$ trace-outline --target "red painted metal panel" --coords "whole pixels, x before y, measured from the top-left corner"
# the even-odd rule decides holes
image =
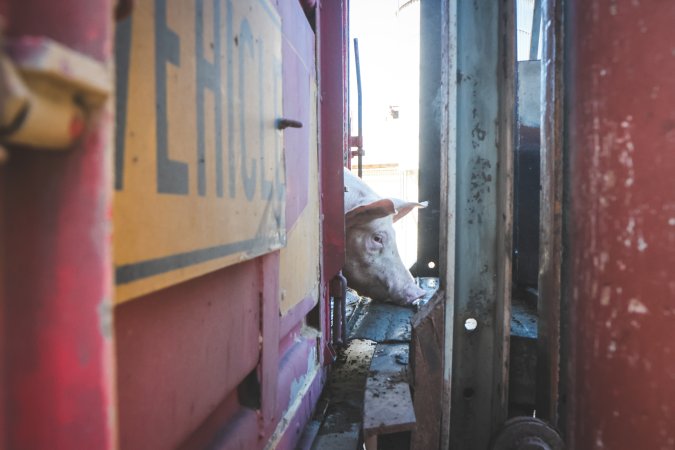
[[[9,448],[56,449],[92,448],[114,449],[116,415],[112,384],[112,366],[110,221],[111,179],[110,155],[112,115],[105,110],[93,112],[86,135],[74,149],[58,154],[22,149],[13,149],[2,182],[7,195],[2,217],[4,228],[2,237],[7,262],[4,279],[5,344],[6,378],[7,444]],[[113,4],[109,1],[66,0],[62,2],[31,0],[2,3],[0,10],[6,11],[7,35],[15,38],[29,35],[50,37],[69,47],[107,64],[111,59],[112,28],[110,13]]]
[[[110,0],[60,0],[56,2],[48,0],[3,0],[0,10],[7,10],[7,24],[6,35],[10,37],[29,36],[44,36],[49,37],[77,51],[101,61],[109,61],[113,44],[112,39],[114,2]]]
[[[330,280],[344,265],[344,194],[343,169],[348,142],[347,108],[348,96],[347,88],[348,40],[347,14],[348,2],[345,0],[323,1],[320,6],[319,22],[320,68],[319,88],[320,92],[320,127],[321,131],[320,158],[323,224],[322,224],[324,244],[323,279]]]
[[[215,450],[236,450],[249,449],[253,450],[261,447],[258,432],[259,418],[254,411],[247,409],[242,409],[218,434],[215,441],[210,444],[208,448]],[[185,450],[199,448],[200,447],[190,447],[184,447]]]
[[[571,407],[569,438],[570,448],[585,449],[675,449],[675,273],[675,111],[675,51],[673,47],[673,25],[675,21],[675,3],[668,1],[650,2],[594,0],[570,2],[569,17],[569,132],[571,207],[570,225],[571,265],[570,277],[572,342]]]
[[[309,173],[317,168],[310,168],[308,151],[316,151],[316,148],[309,148],[312,141],[310,134],[313,130],[312,123],[316,118],[311,118],[313,97],[310,87],[315,81],[315,67],[314,34],[297,2],[280,2],[283,38],[282,50],[283,64],[283,105],[284,117],[300,121],[304,127],[297,129],[287,128],[284,132],[284,144],[286,163],[287,194],[286,201],[286,227],[290,230],[307,203],[309,186]]]
[[[279,369],[277,397],[277,402],[280,412],[284,411],[298,396],[299,385],[306,381],[307,374],[313,371],[317,364],[316,351],[317,347],[315,337],[304,336],[301,334],[294,339],[294,343],[282,356],[279,362]]]
[[[262,284],[261,310],[262,319],[260,364],[258,366],[258,378],[261,384],[261,403],[262,427],[266,436],[271,435],[282,414],[277,412],[277,382],[279,366],[279,302],[280,298],[279,275],[279,251],[260,258],[260,265]]]
[[[316,373],[315,377],[311,380],[311,385],[306,394],[302,399],[296,414],[292,418],[286,432],[280,439],[276,448],[280,450],[291,449],[297,449],[305,427],[312,416],[323,387],[325,383],[325,377],[326,373],[323,370]]]
[[[117,342],[119,405],[120,413],[120,440],[122,448],[164,449],[174,447],[186,439],[216,408],[258,364],[259,356],[260,299],[261,287],[260,258],[211,274],[118,306],[115,319]]]

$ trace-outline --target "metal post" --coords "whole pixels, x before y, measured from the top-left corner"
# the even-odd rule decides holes
[[[112,299],[113,265],[111,255],[111,239],[113,114],[110,102],[89,112],[87,131],[75,146],[58,154],[10,147],[10,158],[3,170],[3,190],[7,195],[1,216],[3,223],[2,246],[6,255],[3,280],[5,350],[7,395],[3,407],[7,407],[7,444],[9,448],[54,449],[114,449],[117,433],[113,362]],[[50,39],[105,67],[111,67],[113,40],[113,2],[109,0],[30,0],[14,1],[4,0],[0,9],[6,12],[4,38],[32,45]],[[82,67],[63,66],[66,71],[76,71]]]
[[[442,125],[448,134],[448,148],[443,151],[456,155],[443,162],[445,197],[456,196],[456,206],[454,212],[456,229],[453,237],[445,229],[443,235],[451,241],[454,237],[455,253],[447,253],[447,268],[454,268],[454,275],[446,274],[455,284],[447,287],[454,290],[454,310],[445,320],[454,320],[451,334],[446,335],[445,353],[452,353],[452,381],[450,421],[450,448],[472,450],[486,449],[491,436],[506,418],[508,402],[508,375],[512,234],[512,193],[513,129],[515,109],[515,7],[511,0],[502,2],[483,2],[475,3],[450,1],[444,38],[448,40],[448,55],[456,54],[456,67],[451,66],[447,78],[450,91],[441,106],[448,109],[447,122]],[[451,186],[454,175],[456,185]]]
[[[558,414],[560,347],[560,319],[562,252],[563,198],[563,165],[562,120],[564,92],[562,82],[563,66],[562,22],[563,23],[561,0],[544,0],[543,16],[547,25],[544,31],[541,68],[542,82],[541,100],[542,110],[540,164],[541,183],[540,200],[540,236],[539,265],[538,338],[536,392],[536,406],[538,417],[548,420],[552,424],[557,425]]]
[[[652,3],[608,0],[566,1],[566,40],[567,142],[570,164],[569,176],[570,200],[568,243],[569,257],[568,297],[571,309],[570,330],[571,346],[570,389],[568,395],[572,400],[568,428],[568,447],[576,449],[651,449],[675,447],[675,326],[675,176],[675,118],[672,113],[675,100],[673,32],[675,2]]]

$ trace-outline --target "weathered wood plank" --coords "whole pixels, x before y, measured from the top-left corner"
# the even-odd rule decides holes
[[[350,342],[339,355],[323,394],[323,401],[328,402],[325,413],[321,415],[322,423],[312,447],[317,450],[332,449],[357,449],[362,421],[362,411],[365,386],[372,357],[375,350],[376,342],[355,339]]]
[[[443,362],[445,293],[441,291],[434,296],[427,305],[423,308],[413,317],[412,326],[412,339],[410,347],[410,354],[412,381],[412,387],[414,394],[414,408],[418,423],[411,439],[411,448],[421,450],[435,449],[440,448],[441,438],[442,410],[442,395],[438,395],[443,391]]]
[[[375,435],[411,430],[415,428],[416,420],[409,386],[407,382],[391,380],[387,374],[377,374],[367,380],[364,404],[364,415],[363,430],[366,438]]]
[[[376,349],[371,364],[364,397],[363,428],[365,438],[377,435],[413,430],[416,422],[408,378],[408,343],[403,344],[379,344]]]

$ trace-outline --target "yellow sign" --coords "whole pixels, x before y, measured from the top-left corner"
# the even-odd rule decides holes
[[[116,46],[117,86],[117,136],[115,162],[114,241],[117,301],[121,302],[247,259],[281,248],[285,243],[285,175],[281,133],[275,125],[282,112],[281,57],[281,20],[275,8],[268,0],[138,0],[131,17],[118,25]]]

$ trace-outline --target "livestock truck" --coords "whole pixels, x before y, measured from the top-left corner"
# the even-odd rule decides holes
[[[426,304],[407,310],[409,336],[394,359],[405,376],[372,396],[378,346],[394,345],[386,339],[351,339],[342,266],[345,262],[344,167],[367,156],[349,114],[350,42],[348,0],[1,0],[0,199],[0,449],[185,449],[396,448],[482,450],[488,448],[675,449],[675,155],[675,52],[673,44],[674,3],[619,0],[533,0],[532,61],[520,63],[515,58],[516,1],[420,0],[420,198],[430,203],[419,215],[418,259],[412,270],[419,282],[438,282]],[[330,381],[348,370],[349,350],[370,348],[357,389],[357,416],[350,429],[326,431],[342,399]],[[386,414],[407,407],[405,420]]]

